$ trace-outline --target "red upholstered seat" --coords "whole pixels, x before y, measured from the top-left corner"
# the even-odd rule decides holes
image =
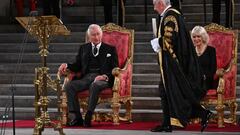
[[[224,112],[225,106],[231,107],[230,108],[230,115],[229,119],[225,119],[225,121],[231,123],[236,124],[236,112],[237,108],[236,97],[236,87],[237,65],[237,37],[238,35],[236,30],[232,30],[216,24],[210,24],[206,26],[205,27],[210,37],[210,40],[209,45],[213,46],[216,50],[217,66],[217,71],[215,77],[215,82],[213,82],[217,85],[217,89],[212,89],[208,90],[207,94],[203,100],[203,104],[207,105],[211,104],[216,106],[215,107],[217,114],[218,127],[224,127],[224,120],[225,116]]]
[[[114,84],[112,88],[109,88],[105,89],[100,93],[99,98],[99,103],[110,103],[112,108],[112,110],[111,115],[101,113],[101,115],[105,115],[100,117],[99,118],[99,114],[95,113],[93,117],[94,120],[99,121],[105,121],[112,120],[115,125],[119,124],[119,120],[127,121],[131,122],[132,120],[131,114],[132,104],[131,94],[132,76],[132,62],[133,58],[134,36],[134,31],[116,25],[112,23],[110,23],[102,27],[103,33],[103,37],[102,41],[108,44],[113,45],[117,48],[116,49],[118,55],[119,67],[115,68],[114,68],[112,72],[115,77]],[[89,90],[85,90],[87,91],[79,92],[77,96],[79,99],[80,105],[83,110],[83,113],[87,112],[86,111],[87,106],[87,102],[89,95]],[[119,115],[119,111],[122,103],[125,104],[126,110],[125,116],[124,117],[120,117]],[[67,115],[67,109],[65,108],[66,109],[61,109],[66,112],[62,114],[66,117],[62,119],[66,119]],[[72,77],[71,73],[66,80],[71,80]],[[67,123],[64,120],[63,123]],[[66,107],[66,103],[62,103],[65,104]],[[62,100],[65,101],[67,100]]]

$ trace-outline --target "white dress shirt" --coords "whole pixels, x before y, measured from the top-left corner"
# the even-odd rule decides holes
[[[94,56],[94,57],[98,56],[100,47],[101,45],[101,41],[99,44],[95,45],[93,43],[91,43],[92,45],[92,53]],[[96,55],[95,53],[94,55],[94,49],[96,45],[97,51]]]

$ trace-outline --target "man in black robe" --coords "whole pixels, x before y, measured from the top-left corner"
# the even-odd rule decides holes
[[[160,89],[161,96],[161,100],[163,111],[163,117],[164,117],[162,125],[156,127],[151,130],[153,132],[172,132],[172,125],[181,127],[185,127],[188,123],[189,119],[193,118],[198,117],[202,119],[201,126],[201,132],[205,129],[212,112],[203,108],[200,104],[200,96],[204,91],[202,87],[202,76],[200,71],[196,53],[188,30],[186,29],[185,24],[183,17],[179,11],[172,7],[169,0],[153,0],[154,8],[160,15],[161,19],[158,32],[158,38],[153,39],[151,42],[152,47],[155,52],[158,52],[160,68],[164,89]]]

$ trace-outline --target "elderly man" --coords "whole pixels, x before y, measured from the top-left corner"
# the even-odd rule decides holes
[[[112,74],[112,69],[118,66],[118,61],[117,54],[115,48],[107,44],[102,42],[102,35],[103,33],[99,25],[93,24],[89,26],[87,31],[89,42],[80,46],[78,53],[76,57],[76,62],[72,64],[68,64],[64,63],[59,68],[59,72],[64,73],[68,69],[74,72],[80,72],[82,76],[71,81],[65,85],[64,89],[67,94],[69,113],[76,117],[71,120],[73,121],[68,122],[68,126],[80,126],[91,127],[91,123],[92,115],[94,111],[97,104],[98,98],[99,93],[105,88],[112,87],[113,85],[114,78]],[[86,114],[84,122],[83,121],[82,116],[80,112],[80,108],[79,103],[77,97],[76,99],[77,92],[83,91],[88,89],[90,94],[88,104],[88,110]]]
[[[152,40],[151,43],[153,50],[158,53],[158,56],[161,74],[163,82],[164,89],[160,89],[161,96],[161,100],[163,111],[163,121],[162,125],[156,127],[151,130],[153,132],[172,132],[172,125],[181,127],[185,127],[188,123],[190,118],[199,117],[202,119],[201,126],[201,131],[203,131],[207,126],[208,121],[212,113],[208,110],[204,109],[200,104],[200,99],[199,95],[204,91],[202,87],[203,82],[196,53],[189,32],[185,26],[184,20],[180,12],[171,6],[170,0],[153,0],[154,9],[160,14],[161,18],[160,24],[159,26],[158,37]]]

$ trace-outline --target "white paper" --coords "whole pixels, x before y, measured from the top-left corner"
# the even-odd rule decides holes
[[[160,51],[160,49],[161,49],[159,44],[158,41],[160,39],[157,38],[155,38],[151,40],[151,44],[152,48],[154,51],[155,53],[156,51],[156,53]]]
[[[156,22],[156,18],[152,18],[152,22],[153,36],[156,37],[158,36],[156,35],[157,33],[157,27]]]

